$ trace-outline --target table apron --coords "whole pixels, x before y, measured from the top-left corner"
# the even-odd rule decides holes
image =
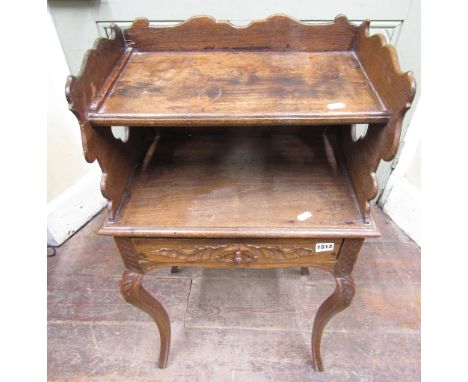
[[[125,262],[126,257],[133,256],[133,262],[138,264],[142,271],[165,266],[181,266],[219,268],[239,267],[244,268],[271,268],[295,266],[303,266],[329,268],[335,264],[343,241],[342,239],[174,239],[140,238],[115,239],[121,241],[121,245],[118,244]],[[122,242],[126,243],[123,247]]]

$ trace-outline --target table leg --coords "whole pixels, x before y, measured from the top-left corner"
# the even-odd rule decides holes
[[[323,365],[320,350],[321,339],[323,331],[326,325],[333,316],[344,309],[349,306],[354,296],[355,291],[354,284],[352,277],[350,275],[336,278],[336,288],[333,294],[328,297],[321,305],[317,313],[314,321],[312,337],[312,353],[314,364],[315,371],[323,371]]]
[[[139,273],[131,271],[123,271],[122,278],[120,284],[121,293],[125,300],[148,314],[152,317],[158,328],[160,334],[161,344],[158,368],[166,368],[170,348],[171,336],[171,332],[169,316],[163,306],[146,290],[142,287],[141,282],[143,275]]]
[[[324,328],[333,316],[346,308],[350,305],[355,293],[355,288],[353,279],[351,275],[358,254],[363,243],[363,239],[346,239],[343,243],[338,259],[333,272],[335,278],[336,286],[335,291],[322,303],[317,312],[314,321],[311,342],[313,362],[316,371],[324,371],[320,350],[321,340]]]

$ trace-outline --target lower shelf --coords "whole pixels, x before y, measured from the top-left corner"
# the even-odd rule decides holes
[[[255,238],[370,237],[379,235],[372,221],[366,224],[362,220],[348,176],[342,165],[328,149],[320,135],[306,138],[298,134],[279,134],[271,133],[253,136],[233,132],[227,135],[201,134],[180,134],[161,139],[154,157],[146,171],[137,173],[130,185],[123,205],[116,220],[112,223],[105,218],[100,233],[108,235],[142,237]]]

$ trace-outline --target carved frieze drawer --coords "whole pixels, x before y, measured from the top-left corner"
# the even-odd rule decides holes
[[[168,266],[181,264],[193,266],[225,267],[229,266],[238,267],[257,267],[302,265],[303,266],[321,263],[328,263],[336,261],[342,241],[338,239],[276,240],[255,239],[249,240],[199,239],[181,239],[177,240],[163,239],[150,239],[136,238],[132,241],[141,266],[147,269],[159,266]]]

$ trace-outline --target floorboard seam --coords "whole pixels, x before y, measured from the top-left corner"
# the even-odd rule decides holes
[[[186,324],[187,317],[188,313],[188,310],[190,298],[192,287],[193,281],[191,278],[190,281],[189,290],[186,303],[186,308],[183,323],[184,329],[187,329]]]

